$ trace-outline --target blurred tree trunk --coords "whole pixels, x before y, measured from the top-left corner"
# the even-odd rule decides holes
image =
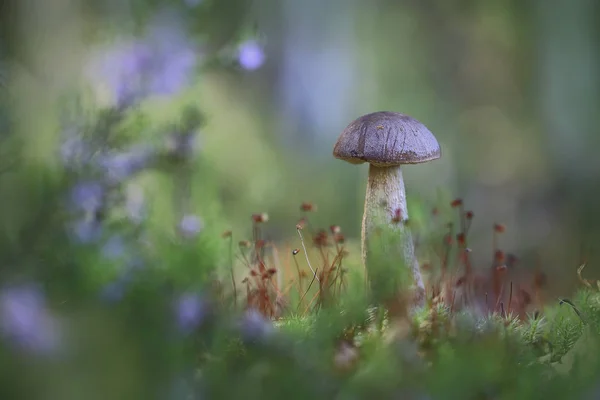
[[[539,97],[544,129],[550,140],[550,148],[556,168],[568,175],[570,180],[584,179],[591,172],[600,172],[600,159],[597,155],[597,149],[600,142],[598,131],[600,120],[599,86],[600,68],[598,46],[599,2],[592,0],[536,0],[536,15],[538,30],[538,47]]]
[[[592,0],[545,0],[513,1],[504,3],[446,2],[439,0],[412,0],[413,7],[420,12],[432,54],[431,75],[445,104],[447,118],[457,120],[458,115],[488,106],[496,107],[504,118],[497,120],[483,119],[463,128],[454,134],[459,145],[454,151],[462,161],[459,169],[466,173],[458,192],[463,196],[466,189],[480,187],[480,211],[485,214],[512,217],[511,227],[513,242],[506,244],[521,249],[530,241],[533,248],[544,256],[545,265],[552,275],[561,273],[556,289],[562,291],[577,278],[572,270],[581,259],[581,232],[590,243],[600,242],[600,213],[597,209],[598,190],[594,184],[600,171],[600,158],[595,153],[600,144],[599,126],[598,47],[598,27],[599,3]],[[522,177],[529,173],[526,162],[521,166],[518,175],[501,185],[490,184],[484,180],[477,182],[475,172],[470,173],[475,154],[489,152],[494,143],[521,143],[514,138],[532,136],[538,137],[525,152],[533,158],[537,156],[547,160],[543,173],[533,180]],[[536,219],[545,219],[544,232],[534,233],[530,227]],[[495,170],[494,159],[481,159],[477,164],[481,168],[490,163]],[[508,155],[499,157],[500,162],[506,163],[514,149],[509,147]],[[498,122],[510,121],[508,129],[498,130]]]
[[[600,51],[598,39],[600,35],[600,3],[594,0],[536,0],[536,13],[538,49],[538,95],[543,131],[548,140],[550,155],[557,178],[552,197],[568,222],[572,223],[576,230],[574,239],[584,241],[584,256],[590,256],[590,266],[598,269],[600,254],[588,254],[600,240],[600,211],[597,204],[600,188],[597,184],[600,171],[600,158],[597,153],[600,146]]]
[[[320,0],[284,0],[274,10],[268,1],[261,2],[261,12],[267,20],[276,21],[267,23],[267,34],[276,40],[277,49],[273,49],[279,60],[280,70],[274,71],[278,81],[273,88],[286,124],[279,132],[283,135],[282,141],[291,148],[305,147],[314,152],[313,159],[322,157],[328,160],[331,155],[331,143],[339,133],[339,127],[347,123],[356,102],[352,95],[354,83],[357,77],[354,42],[354,27],[357,16],[356,0],[333,0],[325,3]]]

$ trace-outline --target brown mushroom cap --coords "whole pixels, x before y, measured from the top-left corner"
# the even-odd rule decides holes
[[[346,127],[339,137],[334,147],[333,154],[335,158],[341,159],[353,164],[360,164],[366,162],[380,167],[422,163],[440,158],[441,154],[440,146],[433,134],[421,123],[412,117],[396,112],[383,111],[364,115],[355,120]]]

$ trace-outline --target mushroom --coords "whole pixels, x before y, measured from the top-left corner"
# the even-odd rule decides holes
[[[415,289],[414,306],[423,306],[425,301],[425,290],[414,248],[412,236],[404,223],[408,218],[405,190],[401,166],[405,164],[416,164],[438,159],[441,155],[440,147],[434,135],[421,123],[412,117],[396,112],[382,111],[365,115],[351,122],[340,135],[334,147],[333,153],[334,157],[355,164],[369,163],[369,171],[365,202],[361,236],[362,260],[367,274],[369,267],[369,241],[375,227],[385,224],[393,232],[399,232],[403,239],[398,248],[406,266],[411,269]]]

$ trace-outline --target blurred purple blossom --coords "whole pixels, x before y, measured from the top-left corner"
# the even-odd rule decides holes
[[[263,341],[275,333],[275,328],[271,321],[267,319],[255,309],[248,309],[242,318],[240,326],[242,337],[245,341],[254,342]]]
[[[94,217],[88,215],[77,220],[72,223],[70,227],[73,235],[76,241],[80,243],[87,244],[94,242],[100,238],[102,234],[102,228],[100,222]]]
[[[179,224],[179,229],[182,234],[187,237],[193,237],[197,235],[202,231],[203,225],[202,220],[196,215],[189,214],[184,216],[181,220]]]
[[[104,244],[101,251],[103,256],[109,260],[122,259],[126,254],[126,250],[125,243],[123,239],[120,235],[114,235],[109,238]]]
[[[108,181],[113,184],[120,183],[148,166],[154,155],[154,150],[148,147],[135,147],[127,151],[120,153],[106,154],[99,159],[100,166],[104,169]]]
[[[71,199],[72,205],[77,209],[89,213],[93,213],[102,207],[103,198],[105,193],[103,187],[99,182],[93,181],[87,181],[85,182],[80,182],[73,187],[71,191]]]
[[[74,135],[68,135],[65,139],[61,144],[60,149],[60,156],[64,165],[68,167],[73,165],[89,156],[87,147],[82,138],[78,136]]]
[[[238,49],[238,60],[240,64],[244,69],[251,70],[255,70],[261,67],[266,59],[263,47],[255,40],[248,40],[240,45]]]
[[[116,279],[108,283],[100,290],[100,297],[104,300],[110,302],[117,302],[122,300],[129,286],[134,279],[136,272],[140,270],[144,266],[142,260],[138,258],[131,257],[124,265],[124,267]]]
[[[50,313],[46,306],[44,295],[38,286],[31,284],[1,288],[0,293],[0,324],[3,336],[18,346],[37,353],[50,353],[56,350],[60,344],[60,327],[58,322]]]
[[[290,134],[302,135],[308,144],[313,142],[316,150],[329,140],[324,133],[335,131],[337,126],[343,125],[349,117],[348,113],[358,105],[356,96],[352,95],[356,82],[361,79],[356,49],[351,45],[352,41],[348,41],[348,35],[352,35],[352,27],[345,24],[337,27],[336,35],[325,35],[315,47],[318,32],[306,30],[307,15],[298,16],[288,15],[290,26],[290,34],[284,39],[284,43],[278,87],[280,92],[282,109],[286,119],[293,120],[298,130],[291,130]],[[298,7],[291,7],[297,11]]]
[[[146,96],[159,95],[173,95],[182,90],[188,83],[198,62],[197,50],[181,28],[183,24],[178,19],[166,18],[154,22],[148,32],[143,37],[129,41],[122,42],[112,48],[98,53],[92,59],[88,74],[92,82],[99,82],[105,84],[118,106],[123,107],[131,104]]]
[[[96,55],[93,60],[90,75],[92,82],[99,81],[107,86],[108,90],[119,107],[127,106],[139,98],[142,94],[142,72],[146,69],[149,62],[150,56],[148,49],[135,42],[129,43],[121,43],[107,51]]]
[[[176,302],[175,309],[177,324],[180,330],[187,333],[199,326],[208,314],[208,307],[205,301],[198,295],[194,293],[185,293],[178,298]]]

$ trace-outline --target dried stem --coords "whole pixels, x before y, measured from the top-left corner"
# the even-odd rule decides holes
[[[303,248],[307,263],[310,269],[313,274],[313,279],[317,278],[317,281],[320,281],[316,274],[316,272],[311,265],[308,255],[307,251],[301,231],[301,230],[298,226],[297,231],[301,241],[301,244]]]
[[[293,256],[294,263],[296,267],[298,277],[299,287],[299,295],[302,295],[303,291],[303,279],[299,265],[295,254]]]
[[[513,293],[513,283],[511,280],[510,285],[510,290],[508,306],[508,311],[510,314],[512,301]]]
[[[315,273],[313,276],[313,279],[310,281],[309,285],[306,290],[301,297],[299,302],[298,309],[302,303],[306,295],[309,291],[312,286],[313,282],[314,282],[316,277],[317,277],[316,272]]]
[[[237,308],[237,289],[236,285],[234,272],[233,257],[233,237],[231,234],[229,237],[229,249],[230,271],[231,277],[233,292],[234,304],[234,308]]]

